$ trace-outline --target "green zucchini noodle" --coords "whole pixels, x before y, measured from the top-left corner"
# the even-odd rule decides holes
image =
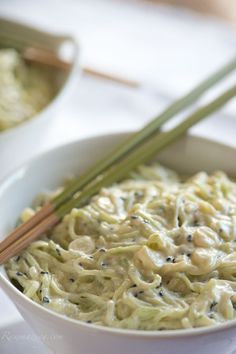
[[[93,197],[88,205],[78,209],[74,209],[64,217],[60,224],[40,240],[34,242],[20,255],[11,259],[6,265],[8,276],[17,287],[29,298],[47,308],[75,319],[104,326],[131,329],[154,330],[191,328],[211,325],[236,318],[236,184],[222,172],[216,172],[211,175],[201,172],[189,178],[180,178],[175,172],[155,163],[141,166],[124,181],[101,190],[99,194]],[[35,213],[35,208],[28,208],[21,214],[21,221],[25,221]],[[53,194],[39,198],[39,204],[43,204],[47,198],[51,198]]]

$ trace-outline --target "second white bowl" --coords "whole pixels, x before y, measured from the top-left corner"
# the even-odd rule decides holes
[[[236,320],[226,322],[217,326],[197,329],[169,331],[145,331],[121,330],[97,326],[70,319],[52,312],[28,299],[11,284],[2,266],[0,270],[0,285],[12,300],[23,316],[49,348],[58,354],[102,354],[106,353],[113,354],[133,353],[138,354],[208,354],[212,352],[216,354],[232,354],[236,346]],[[97,137],[79,141],[53,150],[36,158],[19,168],[4,180],[0,187],[0,239],[4,237],[14,226],[22,209],[31,204],[33,197],[43,190],[55,188],[61,184],[66,176],[71,173],[78,174],[109,151],[119,142],[126,137],[126,133],[106,136]],[[157,160],[183,173],[192,173],[202,170],[211,171],[217,169],[222,169],[232,176],[236,176],[236,166],[232,163],[236,155],[235,149],[206,140],[194,137],[188,136],[160,153]]]
[[[21,46],[28,47],[34,47],[49,50],[56,54],[62,51],[63,47],[67,46],[70,55],[71,69],[67,71],[61,71],[56,78],[58,85],[58,92],[53,100],[41,111],[32,118],[13,128],[6,131],[0,132],[0,178],[7,174],[12,168],[31,157],[39,151],[44,141],[44,135],[53,119],[56,118],[57,113],[60,106],[68,96],[71,91],[79,79],[80,69],[78,44],[73,37],[66,35],[59,35],[48,33],[12,20],[7,20],[0,17],[0,30],[1,36],[7,35],[7,37],[11,38]]]

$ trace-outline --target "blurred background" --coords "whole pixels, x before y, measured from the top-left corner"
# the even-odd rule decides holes
[[[83,137],[115,131],[122,131],[138,129],[176,98],[188,90],[236,54],[236,0],[230,0],[103,0],[42,0],[38,1],[26,0],[0,0],[0,16],[19,20],[48,31],[73,34],[79,43],[81,50],[81,65],[135,82],[136,86],[132,87],[78,73],[78,84],[52,123],[48,124],[47,134],[42,137],[39,134],[40,145],[36,140],[34,150],[28,152],[27,158],[41,151],[63,143]],[[17,345],[18,353],[46,353],[39,341],[32,333],[30,328],[24,323],[14,307],[1,292],[0,297],[0,345],[5,354],[13,354]],[[217,114],[193,129],[193,133],[236,145],[235,130],[236,125],[235,112],[236,104],[233,102]],[[27,340],[12,340],[3,342],[6,333],[12,334],[17,339],[19,335],[28,334]],[[13,164],[18,164],[17,156],[12,156]],[[235,76],[230,80],[235,82]]]
[[[213,15],[218,17],[226,21],[228,21],[235,25],[236,22],[236,4],[234,0],[226,0],[228,1],[220,0],[208,0],[204,1],[194,0],[161,0],[163,1],[154,0],[154,2],[158,2],[184,7],[188,7],[193,10],[204,14],[205,15]]]
[[[78,87],[58,116],[56,124],[48,126],[48,134],[43,145],[45,149],[82,136],[120,130],[137,129],[156,114],[173,99],[179,96],[232,57],[236,51],[235,27],[236,23],[236,2],[232,0],[161,0],[46,0],[34,1],[30,0],[0,0],[0,16],[14,18],[49,31],[73,34],[81,45],[81,63],[85,66],[137,82],[139,87],[134,88],[87,76],[80,77],[78,72]],[[213,126],[209,129],[210,120],[193,129],[196,134],[210,135],[221,140],[221,129],[216,129],[222,120],[215,117]],[[227,135],[229,140],[234,138],[232,134],[232,117],[235,107],[231,106],[224,111],[229,121]]]

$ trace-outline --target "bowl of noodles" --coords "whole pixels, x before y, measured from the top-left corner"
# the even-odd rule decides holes
[[[20,163],[32,156],[36,148],[40,149],[45,133],[49,127],[53,117],[55,117],[58,107],[64,102],[75,83],[78,79],[79,71],[79,60],[78,45],[74,39],[69,35],[51,34],[9,19],[0,18],[0,145],[1,153],[0,157],[1,171],[1,177],[15,165],[14,156],[17,155],[17,161]],[[56,56],[61,59],[65,59],[71,64],[69,70],[64,70],[32,60],[26,60],[25,56],[25,52],[33,49],[39,51],[49,53]]]
[[[236,285],[235,281],[236,247],[236,185],[233,178],[236,174],[235,168],[231,163],[235,156],[235,148],[193,136],[187,136],[167,148],[148,164],[140,166],[122,181],[104,188],[83,207],[71,210],[54,229],[34,242],[20,254],[15,256],[0,268],[0,285],[12,300],[24,318],[50,349],[57,353],[88,353],[93,354],[134,352],[138,354],[167,354],[209,353],[209,349],[214,350],[216,354],[233,352],[236,347],[235,335],[236,319]],[[2,239],[17,223],[26,221],[47,201],[59,193],[71,177],[78,178],[80,174],[129,134],[122,133],[85,139],[57,148],[35,158],[12,173],[0,185],[0,235]]]

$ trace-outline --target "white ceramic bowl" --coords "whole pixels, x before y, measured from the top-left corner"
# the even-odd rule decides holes
[[[218,354],[232,354],[236,346],[236,319],[214,327],[196,329],[171,331],[146,331],[120,330],[92,325],[70,319],[52,312],[29,300],[12,285],[8,279],[2,266],[0,270],[0,285],[16,305],[22,315],[53,352],[57,354],[121,354],[125,353],[146,354],[207,354],[211,353]],[[52,189],[61,184],[65,176],[71,172],[77,174],[102,156],[121,140],[125,138],[126,134],[117,134],[107,136],[97,137],[79,141],[53,150],[36,158],[19,168],[4,180],[0,187],[0,239],[14,226],[22,209],[30,204],[35,195],[46,188]],[[235,160],[236,149],[206,140],[189,136],[168,148],[157,157],[159,161],[181,172],[192,173],[202,170],[210,171],[221,168],[232,176],[236,176],[236,165],[231,162]]]
[[[0,18],[0,37],[6,36],[15,42],[19,43],[19,47],[37,47],[57,53],[62,54],[66,52],[72,64],[70,70],[63,72],[62,70],[56,78],[58,88],[58,92],[54,99],[41,111],[32,118],[13,128],[0,133],[0,164],[1,168],[0,173],[0,178],[12,169],[15,165],[15,160],[14,158],[17,154],[17,163],[21,163],[34,155],[35,150],[40,151],[40,147],[43,142],[43,137],[53,119],[56,118],[60,105],[64,102],[79,79],[80,69],[78,44],[73,37],[66,35],[56,35],[38,30],[38,29],[13,21]]]

